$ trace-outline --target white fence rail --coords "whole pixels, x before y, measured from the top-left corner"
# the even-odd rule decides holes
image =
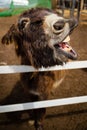
[[[32,67],[33,66],[21,65],[16,65],[4,66],[0,66],[0,74],[3,74],[16,73],[30,72],[41,71],[39,72],[46,71],[50,71],[59,70],[74,69],[87,68],[87,61],[77,61],[73,62],[69,62],[66,64],[65,64],[62,66],[58,65],[60,66],[55,66],[46,68],[42,68],[38,69],[38,70]]]
[[[0,113],[12,112],[16,111],[20,111],[34,109],[40,108],[51,107],[64,105],[68,105],[80,103],[87,103],[87,96],[81,96],[77,97],[73,97],[60,99],[50,100],[36,102],[26,103],[17,104],[7,105],[1,105],[0,108]],[[39,72],[46,71],[62,70],[69,69],[74,69],[87,68],[87,61],[78,61],[74,62],[70,62],[66,64],[65,64],[62,66],[58,66],[46,68],[42,68],[38,70],[37,70],[30,66],[20,65],[22,66],[0,66],[0,74],[4,74],[17,73],[30,72],[41,71]]]
[[[18,104],[8,105],[0,106],[0,113],[12,112],[17,111],[29,110],[32,109],[43,108],[47,107],[45,108],[50,107],[57,106],[68,105],[82,103],[87,103],[87,96],[81,96],[79,97],[75,97],[67,98],[59,99],[51,100],[43,101],[28,103],[24,103]]]

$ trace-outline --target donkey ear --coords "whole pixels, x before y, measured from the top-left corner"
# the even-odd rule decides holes
[[[18,27],[19,31],[21,31],[25,29],[30,22],[30,19],[26,17],[26,19],[24,16],[22,19],[21,17],[18,21]]]
[[[14,36],[18,34],[18,31],[16,25],[13,24],[8,31],[2,38],[1,42],[4,44],[8,44],[12,42],[13,39],[14,41]]]

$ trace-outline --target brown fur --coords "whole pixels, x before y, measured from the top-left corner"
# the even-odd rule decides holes
[[[51,35],[54,37],[59,34],[50,33],[51,30],[47,30],[50,32],[47,34],[46,33],[47,26],[44,22],[46,17],[50,15],[51,14],[57,14],[53,11],[48,9],[35,8],[24,12],[25,13],[21,14],[18,20],[17,24],[11,26],[9,30],[2,39],[2,43],[6,43],[7,44],[13,40],[15,41],[17,47],[16,48],[16,53],[22,57],[21,60],[21,64],[30,65],[34,66],[35,68],[39,68],[43,66],[46,67],[56,65],[62,65],[64,61],[65,62],[68,61],[68,58],[62,56],[62,54],[58,53],[57,55],[56,51],[58,51],[53,49],[55,48],[50,47],[50,43]],[[63,79],[64,75],[63,71],[53,71],[51,72],[41,72],[29,73],[25,73],[21,74],[21,81],[25,91],[29,94],[30,101],[37,101],[44,100],[48,99],[49,95],[54,88],[58,86],[58,84],[54,85],[56,81],[58,83],[59,80],[59,83],[62,77]],[[34,110],[35,120],[35,126],[36,130],[42,130],[42,120],[45,114],[45,109],[37,109],[39,110]],[[65,37],[69,34],[71,30],[70,30],[67,32],[69,33],[63,34],[59,37],[62,37],[60,42],[64,40]],[[72,25],[70,21],[69,22],[69,27],[70,25],[72,30],[73,25],[75,25],[75,20]]]

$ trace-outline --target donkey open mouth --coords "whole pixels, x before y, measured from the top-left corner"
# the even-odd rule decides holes
[[[61,54],[70,59],[75,60],[77,59],[77,54],[71,46],[70,47],[69,41],[70,39],[68,35],[65,40],[60,43],[54,45],[54,46],[60,53]]]

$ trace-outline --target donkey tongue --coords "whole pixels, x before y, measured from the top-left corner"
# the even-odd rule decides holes
[[[67,37],[66,38],[63,42],[59,43],[59,48],[63,51],[66,56],[68,56],[68,58],[75,60],[77,58],[77,54],[72,47],[68,44],[70,40],[70,37],[69,36]]]

